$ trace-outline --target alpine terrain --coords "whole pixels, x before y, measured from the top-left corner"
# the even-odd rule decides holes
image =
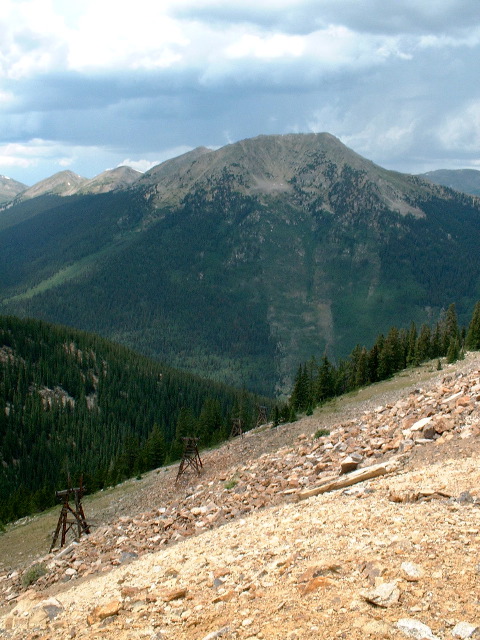
[[[460,322],[464,325],[480,295],[480,203],[478,199],[419,178],[386,170],[356,154],[328,133],[257,137],[212,151],[202,147],[157,166],[140,176],[126,170],[90,181],[65,171],[33,187],[6,204],[0,213],[0,313],[34,317],[92,331],[188,371],[268,395],[288,393],[298,363],[325,353],[334,360],[346,356],[358,342],[368,346],[379,333],[411,324],[435,323],[448,305],[455,302]]]

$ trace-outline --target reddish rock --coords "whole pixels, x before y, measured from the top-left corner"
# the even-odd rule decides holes
[[[90,626],[107,618],[113,616],[118,615],[122,605],[121,601],[115,599],[106,604],[97,607],[89,614],[87,618],[87,622]]]

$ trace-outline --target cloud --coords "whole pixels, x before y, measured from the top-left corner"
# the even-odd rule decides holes
[[[140,172],[145,172],[163,162],[173,157],[176,157],[192,150],[192,147],[185,146],[175,147],[176,148],[167,149],[157,155],[154,159],[140,158],[136,159],[126,158],[117,164],[117,167],[124,166],[128,166]]]
[[[265,28],[297,33],[309,33],[313,30],[330,25],[343,25],[357,32],[391,34],[459,33],[465,30],[470,30],[478,21],[478,4],[476,0],[436,0],[435,3],[416,0],[398,0],[394,3],[381,0],[327,0],[262,0],[244,0],[240,3],[226,2],[220,3],[216,0],[179,0],[171,9],[171,14],[184,19],[193,19],[210,23],[229,24],[236,23],[261,25]]]
[[[475,82],[480,46],[477,0],[396,1],[372,0],[243,0],[237,3],[214,0],[138,0],[134,3],[90,0],[70,4],[60,0],[4,0],[0,17],[0,146],[5,166],[24,166],[23,182],[66,164],[86,176],[127,160],[145,167],[181,150],[201,145],[213,147],[258,134],[316,130],[329,131],[366,156],[389,167],[412,169],[433,162],[457,162],[460,156],[472,166],[478,162],[478,92]]]
[[[477,152],[480,147],[480,99],[467,103],[459,111],[447,114],[438,133],[438,137],[441,144],[445,149],[454,151],[458,154],[460,152],[466,153]]]

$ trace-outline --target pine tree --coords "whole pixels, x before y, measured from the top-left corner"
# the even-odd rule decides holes
[[[468,329],[465,340],[465,345],[467,349],[474,350],[480,350],[480,301],[476,303],[474,310]]]
[[[450,364],[455,362],[459,359],[460,351],[459,342],[457,338],[451,338],[446,356],[447,362]]]
[[[460,341],[460,334],[457,317],[455,304],[453,303],[448,307],[443,324],[443,334],[442,339],[443,355],[447,354],[450,348],[451,343],[457,342],[457,349]],[[452,350],[454,350],[456,346],[452,346]]]
[[[424,362],[429,359],[432,355],[431,338],[431,330],[429,326],[425,324],[423,324],[420,330],[420,333],[417,340],[415,352],[415,360],[417,364]]]
[[[416,366],[419,364],[417,344],[418,342],[416,325],[412,321],[407,337],[406,358],[406,362],[407,366]]]
[[[196,436],[197,432],[197,422],[191,408],[182,407],[177,420],[175,437],[170,450],[170,460],[174,461],[178,459],[182,456],[184,448],[184,443],[183,438]]]
[[[380,380],[386,379],[404,367],[404,351],[399,331],[396,327],[392,327],[384,341],[383,348],[379,355],[379,361],[378,376]]]
[[[335,384],[333,367],[325,353],[319,368],[316,389],[316,398],[317,402],[324,402],[335,395]]]
[[[165,458],[166,449],[164,436],[160,428],[156,422],[145,444],[143,458],[144,458],[145,466],[144,471],[157,468],[163,465]]]
[[[309,391],[310,387],[310,382],[306,365],[300,365],[298,369],[294,384],[293,390],[290,401],[291,407],[292,405],[296,411],[305,411],[310,403],[310,395]]]

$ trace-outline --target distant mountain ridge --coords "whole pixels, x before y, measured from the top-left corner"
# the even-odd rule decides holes
[[[27,186],[6,176],[0,175],[0,206],[3,202],[7,202],[13,200],[18,194],[27,189]]]
[[[480,241],[480,206],[477,199],[414,176],[386,170],[354,152],[329,133],[258,136],[214,150],[200,148],[163,163],[137,178],[130,186],[92,195],[46,195],[16,203],[0,213],[0,312],[38,317],[96,332],[189,371],[265,393],[289,391],[297,364],[326,351],[334,359],[347,356],[358,342],[367,345],[392,326],[435,321],[451,302],[457,302],[460,322],[469,317],[480,291],[478,248]]]
[[[29,187],[18,188],[10,199],[15,203],[42,196],[51,195],[62,196],[83,195],[104,193],[118,189],[127,188],[140,178],[142,173],[126,166],[122,166],[111,170],[107,170],[92,179],[88,179],[68,170],[59,172]],[[3,183],[0,181],[0,190]],[[6,197],[3,202],[8,202]]]
[[[463,169],[459,170],[434,170],[420,175],[436,184],[446,186],[450,188],[470,194],[480,196],[480,170],[468,169]]]

